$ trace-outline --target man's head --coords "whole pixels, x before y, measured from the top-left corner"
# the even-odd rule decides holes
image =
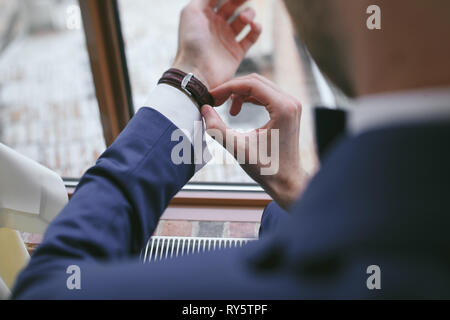
[[[450,14],[450,1],[446,0],[285,0],[300,38],[307,46],[323,72],[340,88],[350,96],[435,86],[450,86]],[[366,11],[370,5],[378,5],[381,10],[381,30],[369,30],[366,23],[370,16]]]

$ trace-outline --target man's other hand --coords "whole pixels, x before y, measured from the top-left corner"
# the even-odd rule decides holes
[[[222,143],[225,148],[234,148],[227,150],[237,159],[239,154],[244,154],[246,163],[241,165],[246,172],[268,192],[279,205],[287,210],[300,194],[305,184],[307,177],[300,164],[299,140],[302,109],[301,103],[294,98],[283,92],[274,84],[267,79],[257,74],[234,79],[216,88],[211,91],[216,105],[221,105],[231,97],[233,101],[230,112],[233,115],[238,115],[242,108],[243,103],[248,102],[265,107],[270,116],[270,120],[264,127],[248,133],[240,133],[228,128],[212,106],[203,106],[201,111],[206,123],[208,130],[218,130],[222,137]],[[279,145],[278,159],[271,159],[277,161],[278,169],[274,174],[266,175],[261,174],[261,169],[268,166],[262,164],[258,158],[257,164],[251,164],[249,160],[251,150],[261,151],[252,144],[258,143],[264,133],[268,138],[268,145],[272,147],[272,140],[275,136],[272,129],[278,130],[279,140],[273,142]],[[234,144],[228,144],[227,139],[234,139]]]
[[[228,0],[217,9],[220,0],[192,0],[182,11],[179,29],[178,52],[173,67],[188,73],[191,72],[210,89],[218,86],[233,78],[246,53],[258,39],[261,32],[261,26],[253,21],[255,14],[254,10],[248,7],[244,10],[229,24],[229,20],[234,17],[238,9],[248,0]],[[250,32],[238,43],[236,38],[248,24],[251,28]]]

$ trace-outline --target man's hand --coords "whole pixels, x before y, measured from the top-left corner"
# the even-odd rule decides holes
[[[257,40],[261,32],[261,26],[254,22],[255,13],[252,9],[248,8],[241,12],[237,18],[231,23],[227,22],[247,0],[227,0],[216,12],[215,8],[220,0],[193,0],[183,9],[180,22],[178,52],[173,67],[186,72],[191,72],[209,88],[213,88],[233,78],[246,53]],[[248,24],[252,29],[242,41],[237,42],[236,38]]]
[[[262,134],[268,134],[268,145],[270,146],[273,133],[272,129],[279,129],[279,141],[274,141],[279,144],[279,159],[275,159],[278,163],[279,171],[272,175],[261,175],[261,168],[266,167],[258,160],[257,164],[253,165],[248,162],[241,164],[244,170],[268,192],[281,207],[288,208],[295,201],[300,194],[307,178],[300,165],[299,143],[300,125],[302,106],[296,99],[284,93],[271,82],[261,76],[255,74],[232,80],[218,87],[211,91],[217,105],[222,105],[228,98],[232,97],[233,101],[230,113],[235,116],[240,113],[243,103],[248,102],[264,106],[270,115],[270,121],[262,128],[249,133],[240,133],[228,128],[212,106],[203,106],[201,111],[206,123],[208,130],[218,130],[224,138],[222,142],[225,148],[229,147],[227,139],[234,139],[234,150],[228,150],[235,158],[239,153],[244,154],[247,162],[249,158],[250,143],[256,143]]]

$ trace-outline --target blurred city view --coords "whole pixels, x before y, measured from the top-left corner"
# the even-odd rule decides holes
[[[79,3],[75,0],[0,0],[0,141],[28,157],[36,160],[65,177],[80,177],[86,169],[93,165],[101,153],[105,150],[105,146],[91,71],[83,30],[71,23]]]
[[[0,0],[0,142],[45,165],[64,177],[78,178],[93,164],[105,148],[100,118],[77,0]],[[314,148],[311,107],[322,103],[325,87],[317,78],[317,71],[305,51],[296,44],[290,21],[281,0],[254,0],[249,2],[257,11],[257,21],[263,25],[264,33],[240,68],[239,75],[257,72],[269,78],[290,94],[295,96],[302,102],[304,109],[301,137],[301,161],[306,171],[313,172],[317,164]],[[163,72],[170,67],[176,53],[179,12],[189,0],[119,0],[121,19],[134,102],[136,110],[145,105],[148,96]],[[221,165],[211,163],[194,177],[195,182],[234,183],[252,183],[237,164]],[[267,113],[260,107],[248,105],[238,117],[230,117],[226,104],[219,109],[224,120],[234,129],[249,130],[264,125],[268,118]]]

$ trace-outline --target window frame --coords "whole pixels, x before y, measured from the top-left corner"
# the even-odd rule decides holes
[[[116,0],[79,0],[85,35],[96,92],[106,145],[110,146],[125,127],[134,114],[131,90],[122,34],[118,8],[118,4]]]

